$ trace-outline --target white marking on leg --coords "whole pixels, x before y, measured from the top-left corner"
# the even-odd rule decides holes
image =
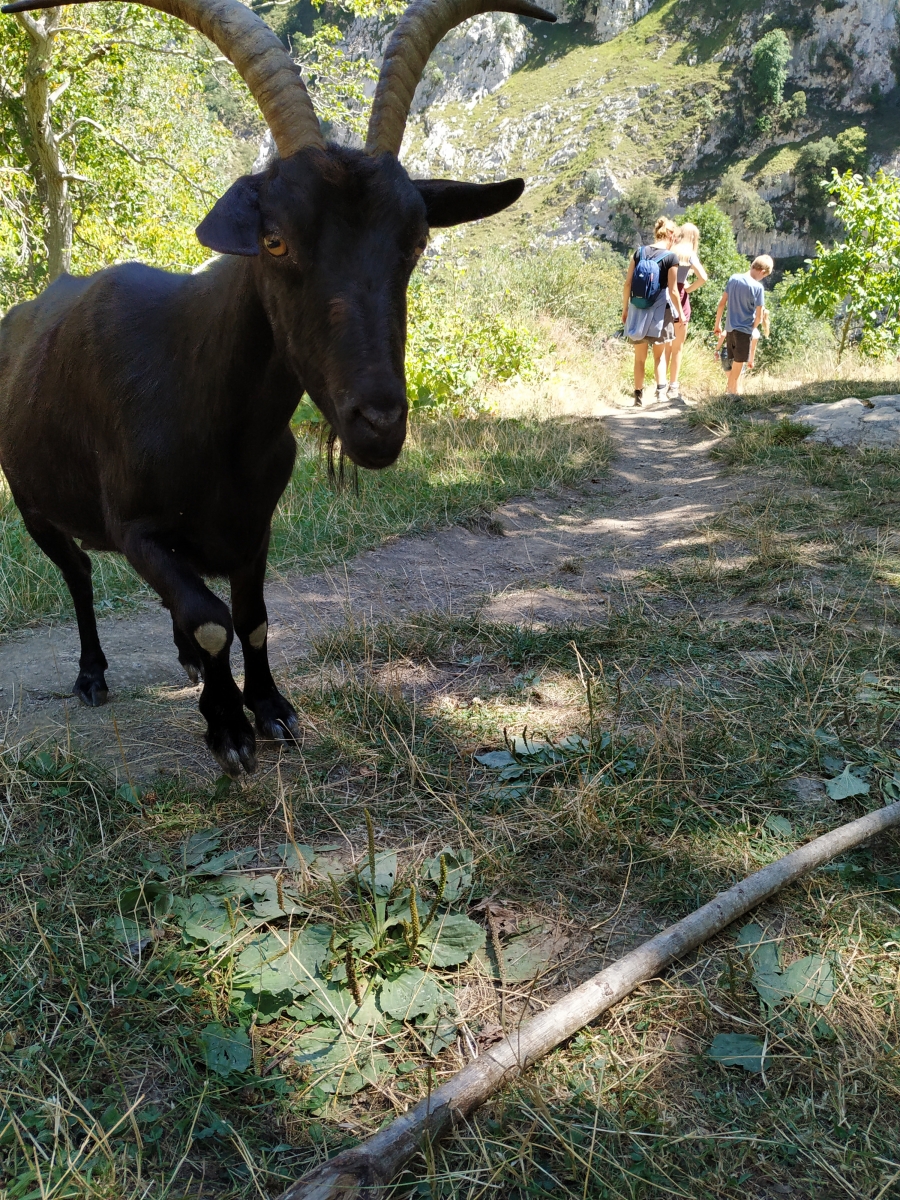
[[[252,648],[257,650],[261,649],[265,642],[268,628],[267,621],[263,621],[260,625],[255,628],[248,636],[248,641]]]
[[[226,628],[215,622],[206,622],[195,630],[194,636],[200,647],[214,656],[221,652],[228,640],[228,634]]]

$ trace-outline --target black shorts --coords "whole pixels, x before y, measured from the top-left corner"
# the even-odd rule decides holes
[[[749,362],[752,339],[752,334],[737,330],[728,331],[726,342],[727,354],[734,362],[745,363]]]

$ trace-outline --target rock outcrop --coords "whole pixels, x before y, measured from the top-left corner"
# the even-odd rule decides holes
[[[813,431],[806,440],[843,448],[893,448],[900,445],[900,395],[881,395],[862,401],[855,398],[848,398],[832,404],[822,403],[803,406],[793,415],[795,421],[812,426]]]

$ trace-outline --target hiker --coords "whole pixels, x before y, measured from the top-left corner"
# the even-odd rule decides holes
[[[761,255],[754,260],[748,272],[732,275],[728,281],[719,302],[715,322],[715,335],[722,338],[722,317],[727,307],[727,318],[725,332],[725,343],[727,355],[731,362],[727,383],[727,394],[740,395],[744,366],[750,360],[753,335],[760,325],[765,307],[765,293],[761,281],[773,272],[774,261],[769,255]]]
[[[706,284],[708,280],[708,274],[697,256],[701,232],[696,225],[688,222],[680,227],[677,234],[677,242],[673,249],[678,258],[677,281],[684,319],[676,322],[674,340],[664,346],[668,379],[668,400],[683,402],[679,384],[679,374],[688,326],[691,316],[690,294]],[[692,274],[694,279],[688,284],[688,279]]]
[[[661,217],[656,221],[653,244],[637,249],[631,259],[623,291],[623,320],[626,336],[634,346],[634,404],[641,407],[643,401],[643,390],[648,349],[652,345],[657,400],[665,399],[667,391],[664,352],[666,344],[675,338],[675,319],[684,320],[677,285],[678,257],[671,251],[678,232],[675,225],[669,218]]]

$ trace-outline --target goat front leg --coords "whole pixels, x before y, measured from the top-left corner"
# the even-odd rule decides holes
[[[278,740],[299,740],[300,728],[295,709],[278,690],[271,674],[267,650],[268,623],[264,597],[264,580],[269,539],[268,533],[260,552],[248,567],[230,577],[232,606],[235,631],[241,642],[245,664],[244,703],[254,713],[257,730],[261,736]]]
[[[207,723],[206,742],[217,762],[228,775],[238,778],[242,768],[250,773],[257,767],[255,734],[244,712],[242,696],[230,672],[230,648],[234,633],[231,616],[226,605],[212,593],[195,570],[153,534],[132,531],[126,536],[123,549],[128,560],[158,594],[170,611],[179,636],[176,640],[180,653],[183,646],[190,646],[200,665],[203,679],[199,708]]]

